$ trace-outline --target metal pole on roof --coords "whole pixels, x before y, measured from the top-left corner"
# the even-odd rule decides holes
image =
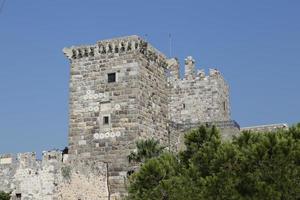
[[[169,55],[170,59],[172,55],[172,42],[171,33],[169,33]]]

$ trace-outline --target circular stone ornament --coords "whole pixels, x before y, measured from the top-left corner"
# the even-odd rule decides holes
[[[117,137],[120,137],[121,136],[121,132],[119,131],[117,131],[116,134]]]
[[[101,136],[97,133],[94,134],[94,139],[99,139],[100,137]]]
[[[113,132],[112,131],[110,135],[112,138],[116,136],[117,135]]]
[[[104,139],[105,137],[106,136],[102,133],[99,134],[99,139]]]
[[[118,111],[121,110],[121,106],[118,104],[116,104],[114,108],[116,108],[114,109]]]

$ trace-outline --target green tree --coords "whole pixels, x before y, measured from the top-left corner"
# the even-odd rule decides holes
[[[159,156],[157,155],[150,159],[138,159],[141,161],[145,160],[139,171],[133,174],[130,178],[130,184],[128,189],[129,195],[129,199],[135,200],[140,199],[150,200],[154,199],[171,200],[178,200],[183,199],[187,200],[216,199],[267,199],[300,199],[300,124],[287,130],[281,130],[271,133],[267,132],[263,133],[245,132],[230,141],[221,141],[220,135],[218,131],[215,127],[209,128],[201,127],[191,131],[185,135],[185,141],[186,149],[177,155],[163,153]]]
[[[151,158],[159,156],[163,151],[164,149],[165,148],[159,145],[159,141],[152,139],[147,139],[149,140],[145,140],[137,141],[136,143],[137,151],[135,152],[131,152],[129,156],[128,157],[129,162],[144,162]]]
[[[0,200],[10,200],[10,194],[2,191],[0,191]]]

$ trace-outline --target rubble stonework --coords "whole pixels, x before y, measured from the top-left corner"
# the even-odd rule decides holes
[[[63,156],[61,151],[52,151],[48,152],[44,152],[43,155],[42,160],[36,160],[36,156],[35,153],[19,153],[16,158],[14,155],[0,155],[0,191],[10,192],[13,200],[23,199],[26,200],[63,200],[86,199],[92,199],[107,200],[108,196],[107,175],[106,165],[104,163],[95,161],[70,163],[66,160],[66,155]]]
[[[12,154],[0,155],[0,191],[12,192],[13,199],[30,199],[69,200],[86,199],[90,200],[121,199],[126,195],[126,186],[127,172],[135,167],[128,164],[127,155],[136,149],[135,142],[140,139],[155,138],[173,151],[177,151],[182,148],[184,132],[201,124],[208,126],[215,125],[220,128],[223,138],[227,139],[240,132],[240,127],[235,121],[231,120],[230,113],[229,87],[220,72],[211,68],[207,76],[204,70],[196,71],[195,60],[190,56],[185,59],[184,77],[180,79],[180,68],[178,60],[174,58],[169,59],[143,39],[137,36],[130,36],[100,41],[93,45],[70,47],[63,50],[70,62],[69,127],[69,150],[67,155],[59,151],[44,152],[42,160],[37,162],[34,153],[27,153],[19,154],[16,159]]]

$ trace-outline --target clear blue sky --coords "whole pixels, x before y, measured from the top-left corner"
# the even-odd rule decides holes
[[[61,149],[67,145],[68,121],[68,90],[69,64],[62,52],[62,47],[81,44],[93,44],[98,40],[120,36],[136,34],[142,36],[148,35],[147,40],[164,53],[169,54],[168,36],[171,32],[173,39],[173,55],[179,57],[181,64],[186,56],[191,55],[196,59],[197,66],[203,68],[215,67],[221,70],[230,85],[231,96],[232,118],[239,122],[241,126],[285,122],[292,124],[300,121],[300,13],[300,1],[287,1],[262,0],[240,1],[162,0],[143,1],[139,0],[85,0],[7,0],[0,16],[0,152],[42,151],[57,148]]]

